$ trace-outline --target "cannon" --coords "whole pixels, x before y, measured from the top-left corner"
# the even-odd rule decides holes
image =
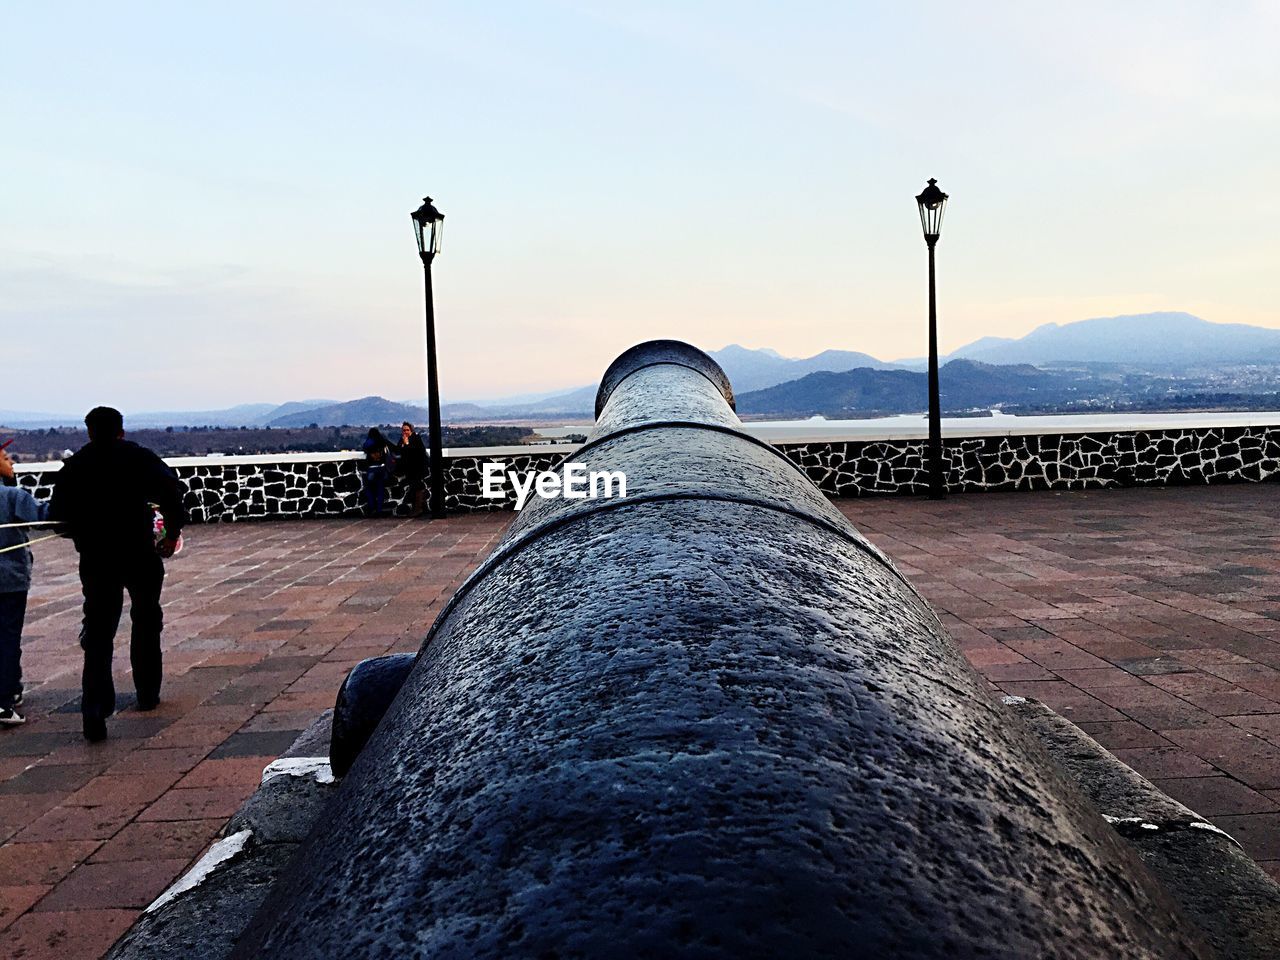
[[[652,341],[627,350],[607,369],[598,391],[596,426],[573,461],[626,474],[626,497],[532,500],[492,553],[441,609],[416,656],[353,672],[339,705],[333,756],[346,775],[321,823],[240,941],[238,956],[286,958],[373,957],[1005,958],[1192,958],[1210,954],[1139,862],[996,701],[908,580],[779,451],[742,431],[727,376],[707,355],[680,341]]]

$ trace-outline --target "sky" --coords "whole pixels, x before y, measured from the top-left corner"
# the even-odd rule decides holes
[[[1020,336],[1043,323],[1161,310],[1280,328],[1280,184],[1280,4],[1240,2],[921,3],[717,0],[300,3],[296,2],[8,4],[0,40],[0,326],[6,361],[0,408],[64,412],[104,403],[135,410],[187,410],[315,398],[424,396],[422,277],[408,215],[429,193],[447,219],[433,274],[443,398],[480,399],[593,383],[616,354],[638,341],[671,335],[711,350],[733,342],[803,357],[830,347],[894,359],[926,353],[926,253],[913,197],[931,176],[952,196],[937,251],[940,345],[944,353],[982,336]]]

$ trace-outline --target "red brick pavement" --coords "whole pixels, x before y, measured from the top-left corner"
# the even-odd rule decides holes
[[[78,591],[70,548],[60,541],[38,546],[38,570],[24,650],[29,724],[0,734],[0,951],[14,959],[99,957],[147,904],[201,854],[229,815],[256,787],[261,771],[332,699],[347,668],[363,657],[414,648],[428,621],[463,576],[486,554],[511,518],[509,514],[453,518],[446,522],[309,521],[193,528],[187,552],[168,566],[165,701],[153,715],[126,708],[110,723],[111,739],[95,746],[82,742],[76,710]],[[1043,699],[1170,793],[1234,834],[1272,873],[1280,875],[1280,529],[1276,487],[1267,485],[1104,492],[970,495],[936,503],[913,499],[843,500],[840,508],[916,582],[974,664],[1001,690]],[[127,653],[117,657],[117,684],[127,692]]]
[[[164,700],[153,714],[133,710],[128,668],[127,619],[117,639],[116,678],[123,709],[109,723],[109,740],[99,745],[82,741],[79,716],[79,589],[71,546],[60,540],[39,545],[23,655],[28,724],[0,735],[0,957],[77,959],[100,957],[151,901],[185,871],[259,782],[262,768],[286,748],[320,711],[331,705],[341,680],[358,659],[414,648],[443,600],[490,549],[511,515],[477,515],[436,523],[413,521],[319,521],[199,527],[187,531],[187,550],[167,565]]]

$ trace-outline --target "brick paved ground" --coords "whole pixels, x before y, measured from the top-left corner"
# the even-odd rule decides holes
[[[76,711],[78,586],[66,543],[41,544],[24,658],[28,690],[28,726],[0,734],[0,957],[68,959],[98,957],[146,905],[200,854],[228,816],[257,785],[260,772],[333,697],[347,668],[362,657],[415,647],[426,619],[500,535],[511,515],[476,515],[442,523],[318,521],[193,528],[187,552],[168,567],[165,701],[154,715],[123,709],[104,745],[83,744]],[[1275,485],[1164,490],[972,495],[941,502],[891,499],[843,501],[842,510],[893,557],[933,603],[972,661],[1001,689],[1045,700],[1171,794],[1232,832],[1272,873],[1280,875],[1280,536]],[[116,661],[122,693],[128,689],[126,654]]]
[[[511,517],[477,515],[436,523],[405,521],[316,521],[191,528],[184,553],[167,565],[164,702],[154,713],[139,713],[129,705],[109,722],[109,741],[91,745],[82,741],[78,711],[79,655],[79,591],[72,548],[62,540],[37,545],[37,580],[24,645],[28,725],[0,735],[0,958],[98,958],[145,907],[202,852],[228,817],[257,786],[261,772],[333,699],[346,670],[363,657],[416,648],[425,624],[461,578],[486,554]],[[117,640],[117,692],[133,697],[127,673],[127,621]]]

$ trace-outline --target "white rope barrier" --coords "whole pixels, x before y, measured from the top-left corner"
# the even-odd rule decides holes
[[[30,545],[52,539],[58,538],[60,534],[51,534],[39,538],[5,547],[0,549],[0,554],[29,547]]]

